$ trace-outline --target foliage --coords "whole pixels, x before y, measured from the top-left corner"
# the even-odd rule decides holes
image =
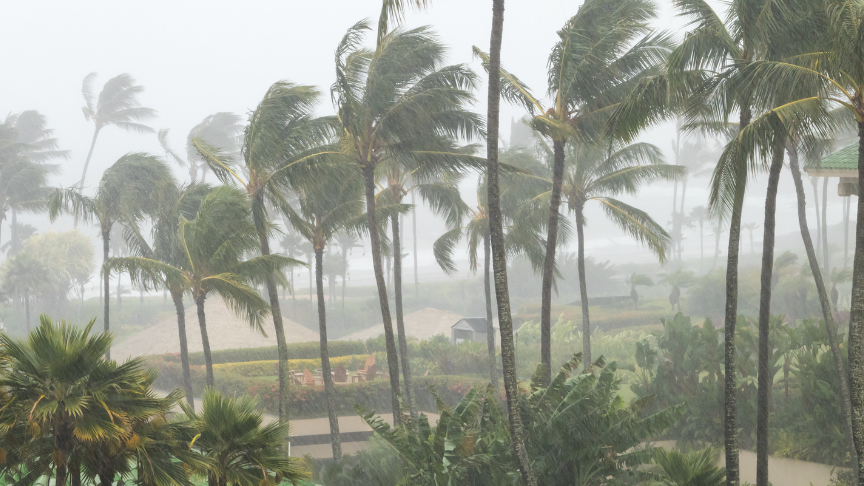
[[[686,453],[676,450],[668,451],[661,449],[656,450],[654,459],[658,466],[660,480],[651,486],[721,486],[725,484],[725,468],[721,468],[716,465],[717,454],[712,448],[707,448],[700,451]]]
[[[278,360],[268,360],[264,361],[255,361],[239,363],[227,363],[214,365],[214,371],[235,374],[246,377],[263,376],[275,376],[277,373]],[[351,371],[362,368],[369,355],[349,355],[347,356],[330,358],[331,366],[333,369],[342,366]],[[303,359],[305,360],[294,359],[288,361],[289,369],[297,371],[308,370],[313,371],[321,369],[321,361],[319,357],[318,359]]]
[[[214,364],[274,360],[278,359],[278,350],[276,346],[269,347],[226,349],[212,351],[212,359]],[[361,341],[333,341],[327,344],[331,357],[337,357],[361,354],[365,354],[367,350],[366,345]],[[292,359],[303,360],[315,359],[320,357],[320,343],[316,341],[293,343],[288,344],[289,355]],[[203,352],[190,353],[190,365],[204,365]],[[160,355],[158,359],[171,362],[179,362],[179,354]]]

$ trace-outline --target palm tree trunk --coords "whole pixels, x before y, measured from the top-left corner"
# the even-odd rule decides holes
[[[343,263],[342,268],[342,281],[341,304],[341,311],[343,324],[345,324],[345,299],[346,281],[348,264],[347,249],[343,247],[342,254],[342,259]]]
[[[276,282],[272,274],[267,274],[265,281],[277,342],[279,361],[278,370],[279,392],[279,424],[288,424],[288,395],[289,391],[288,362],[289,357],[287,344]],[[253,219],[259,239],[261,255],[266,256],[271,255],[266,227],[266,214],[263,197],[263,191],[258,191],[253,199],[252,204]]]
[[[580,293],[582,316],[582,328],[583,348],[582,355],[583,366],[587,368],[592,365],[591,346],[590,340],[591,335],[587,288],[585,269],[584,240],[584,217],[582,213],[584,209],[579,206],[576,210],[577,240],[578,245],[577,252],[577,259]]]
[[[97,138],[101,128],[97,126],[94,131],[87,157],[86,157],[81,179],[79,182],[78,193],[81,194],[85,182],[86,176],[91,158],[94,151],[95,146]],[[74,227],[77,228],[78,222],[78,215],[76,214],[74,221]]]
[[[730,222],[726,276],[726,298],[724,322],[724,447],[726,467],[726,486],[738,486],[740,482],[740,465],[737,435],[737,381],[735,361],[735,330],[737,322],[738,268],[741,222],[745,190],[743,184],[735,195]],[[739,131],[744,129],[750,122],[751,114],[749,107],[745,105],[742,109],[739,120]],[[715,254],[715,263],[719,247],[720,222],[718,220],[717,233],[718,248]]]
[[[177,318],[180,350],[181,365],[184,385],[187,401],[191,409],[194,411],[194,397],[188,351],[188,344],[186,331],[185,314],[185,310],[182,290],[172,290],[171,294],[174,304]]]
[[[202,347],[205,360],[206,374],[206,380],[207,386],[215,386],[215,382],[213,370],[213,366],[209,339],[206,325],[205,306],[204,308],[206,295],[198,295],[193,297],[196,304],[199,325],[202,339]]]
[[[757,411],[757,486],[768,486],[768,433],[770,389],[773,385],[773,375],[770,371],[769,359],[771,354],[769,339],[769,325],[771,305],[773,263],[776,215],[776,202],[777,190],[785,152],[782,139],[775,144],[769,175],[766,198],[762,258],[760,300],[758,330],[759,337]]]
[[[718,220],[715,230],[715,249],[714,258],[712,264],[712,269],[716,267],[717,262],[720,252],[720,242],[721,238],[722,222]],[[739,221],[739,227],[740,225],[740,219]],[[738,232],[740,233],[740,227]],[[740,240],[740,234],[739,236],[739,242]],[[728,260],[728,254],[727,256],[727,262]],[[737,254],[736,256],[736,262],[737,260]]]
[[[323,248],[315,248],[315,265],[319,329],[320,351],[325,394],[327,405],[333,459],[337,462],[341,460],[342,454],[341,441],[338,420],[333,396],[334,392],[328,348],[326,316],[326,306],[324,301],[323,278]]]
[[[109,294],[110,290],[110,272],[104,272],[103,279],[104,298],[103,303],[103,317],[104,331],[107,333],[110,329],[110,320],[109,316],[110,302]],[[103,223],[102,228],[103,254],[103,265],[106,263],[109,257],[110,239],[110,227],[106,227]],[[110,346],[105,358],[110,359]]]
[[[828,177],[824,177],[822,197],[823,195],[822,208],[822,228],[821,232],[823,255],[824,269],[829,275],[831,270],[830,263],[830,253],[828,245],[828,238],[827,234],[828,230],[827,219],[827,205],[828,185],[829,179]]]
[[[700,218],[700,225],[699,223],[700,233],[700,275],[702,274],[703,270],[704,252],[704,248],[703,223]]]
[[[857,469],[858,465],[857,460],[857,455],[852,437],[852,423],[848,382],[848,378],[837,338],[837,329],[834,320],[830,302],[818,263],[806,219],[806,203],[802,177],[799,166],[797,150],[793,144],[788,147],[789,163],[795,185],[798,202],[798,212],[799,226],[811,270],[818,293],[827,334],[834,364],[840,378],[841,409],[843,413],[845,422],[845,434],[853,467]],[[857,485],[858,475],[856,470],[853,480],[853,484]]]
[[[541,338],[541,363],[543,367],[543,381],[547,386],[551,380],[551,302],[555,263],[555,255],[558,230],[559,210],[561,199],[561,190],[563,182],[564,160],[564,140],[553,140],[554,155],[552,188],[550,202],[550,212],[547,231],[546,248],[542,278],[541,297],[541,320],[540,324]]]
[[[851,208],[851,196],[847,196],[844,205],[845,205],[844,222],[844,269],[848,268],[848,244],[849,240],[848,236],[849,230],[849,223]]]
[[[682,259],[683,255],[683,232],[684,214],[684,210],[686,191],[688,180],[687,174],[682,179],[682,190],[680,204],[679,216],[680,220],[679,227],[679,236],[677,245],[678,249],[678,254],[677,256],[679,263]]]
[[[100,484],[100,486],[111,486],[113,483],[114,474],[110,473],[101,473],[103,474],[99,474]]]
[[[397,333],[401,366],[403,377],[404,394],[409,407],[410,416],[414,419],[418,418],[416,406],[412,397],[413,393],[412,380],[407,343],[407,338],[404,327],[402,292],[402,276],[401,245],[400,224],[398,215],[391,218],[393,254],[393,262],[394,296],[397,326]]]
[[[413,252],[414,278],[415,297],[419,297],[419,287],[418,266],[417,243],[417,222],[416,209],[415,194],[413,190],[411,193],[412,215],[412,230],[413,234],[412,238]]]
[[[859,484],[864,484],[864,462],[864,397],[864,196],[864,170],[858,170],[858,188],[859,192],[856,222],[855,245],[853,264],[852,290],[850,308],[849,353],[849,363],[851,383],[851,407],[853,431],[853,437],[857,453],[859,472]],[[859,167],[864,167],[864,123],[858,123],[859,142],[858,161]]]
[[[519,394],[516,371],[514,336],[506,269],[506,257],[500,201],[498,166],[500,85],[500,59],[503,29],[504,0],[493,0],[493,15],[490,39],[487,114],[487,186],[490,234],[499,322],[500,338],[505,390],[511,439],[522,481],[525,486],[537,486],[523,438],[524,433],[519,406]]]
[[[389,378],[391,386],[391,398],[393,410],[394,426],[402,425],[399,398],[400,393],[398,359],[394,336],[387,292],[384,277],[381,258],[381,249],[375,210],[375,182],[374,167],[370,164],[365,164],[363,168],[368,226],[373,265],[382,317],[382,321],[385,332],[385,343],[388,365]]]
[[[487,340],[487,347],[489,356],[490,376],[490,382],[497,397],[498,394],[497,359],[496,358],[494,329],[492,307],[490,272],[491,246],[489,233],[484,234],[484,267],[483,271],[485,300]]]
[[[821,235],[821,230],[822,226],[819,200],[818,189],[818,179],[810,177],[810,181],[813,189],[814,197],[814,205],[816,216],[817,238],[817,243],[816,250],[817,254],[821,253],[821,246],[822,242]]]

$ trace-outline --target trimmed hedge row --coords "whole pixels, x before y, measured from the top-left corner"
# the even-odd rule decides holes
[[[486,386],[487,382],[475,377],[456,376],[415,377],[415,395],[418,409],[427,412],[437,412],[436,402],[430,388],[448,405],[454,405],[473,387]],[[342,415],[353,415],[356,404],[380,413],[392,412],[389,380],[378,380],[334,387],[335,393],[334,400],[337,412]],[[278,414],[278,383],[255,377],[248,377],[218,369],[214,366],[216,388],[226,396],[238,396],[244,394],[257,396],[263,408],[269,413]],[[326,417],[327,407],[323,386],[303,387],[291,384],[289,388],[289,414],[295,418]],[[148,360],[148,364],[159,372],[154,387],[164,390],[182,389],[182,374],[180,364],[155,357]],[[204,388],[206,379],[204,366],[194,366],[191,370],[194,391],[198,396]]]
[[[214,364],[214,373],[221,372],[234,374],[245,377],[253,377],[274,376],[278,374],[278,360],[267,360],[265,361],[256,361]],[[350,372],[360,369],[364,366],[367,359],[370,355],[361,354],[359,355],[353,355],[330,358],[331,368],[334,369],[339,366],[343,366]],[[290,370],[300,371],[307,370],[313,371],[321,368],[321,359],[295,359],[288,362]]]
[[[214,364],[275,360],[279,359],[277,346],[270,347],[230,349],[212,351],[211,356]],[[362,354],[367,353],[366,346],[362,341],[330,341],[327,346],[331,357],[337,357]],[[289,360],[313,359],[320,357],[320,343],[316,341],[297,343],[288,343]],[[189,353],[190,365],[205,365],[203,352]],[[163,354],[164,360],[180,363],[179,353]]]

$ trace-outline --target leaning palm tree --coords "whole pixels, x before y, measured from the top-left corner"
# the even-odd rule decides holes
[[[195,472],[207,477],[211,486],[280,484],[284,480],[295,484],[309,477],[298,458],[287,457],[282,445],[288,439],[289,429],[288,424],[270,423],[265,425],[263,415],[255,398],[247,395],[236,398],[224,397],[217,391],[210,387],[204,392],[202,412],[196,413],[184,405],[185,418],[190,434],[186,439],[192,448],[210,460]]]
[[[338,461],[342,458],[341,442],[333,394],[333,385],[327,339],[327,324],[323,285],[324,259],[324,251],[340,230],[352,230],[362,216],[363,204],[363,188],[358,178],[345,177],[344,169],[341,173],[322,174],[315,182],[311,182],[297,192],[296,205],[283,207],[284,213],[294,229],[313,245],[315,256],[315,274],[319,328],[321,365],[326,396],[333,456],[334,460]]]
[[[170,129],[160,129],[157,135],[160,145],[166,153],[166,157],[172,160],[182,167],[187,167],[191,183],[204,182],[207,170],[207,165],[198,152],[193,141],[197,139],[215,147],[219,147],[225,154],[231,157],[239,157],[240,138],[243,128],[240,117],[232,113],[224,112],[219,112],[208,116],[190,130],[186,140],[186,153],[185,158],[172,149],[168,139]],[[199,171],[201,172],[201,180],[197,180]]]
[[[48,201],[49,216],[52,222],[62,213],[70,213],[77,219],[88,221],[96,220],[99,226],[102,240],[103,256],[103,263],[108,261],[111,231],[115,223],[122,221],[130,225],[147,215],[154,215],[162,198],[173,193],[175,184],[169,169],[164,162],[153,156],[143,153],[131,153],[123,156],[104,172],[95,195],[91,197],[80,194],[78,188],[58,189],[51,194]],[[110,276],[108,272],[103,272],[104,308],[103,321],[105,332],[110,330],[109,312],[110,308],[109,289]]]
[[[393,29],[382,33],[380,22],[378,41],[374,50],[362,46],[364,33],[370,29],[367,21],[361,21],[351,27],[338,45],[336,52],[336,81],[330,90],[337,111],[339,144],[345,155],[361,173],[365,184],[366,210],[373,263],[384,328],[395,424],[401,423],[399,400],[400,391],[398,359],[382,262],[382,251],[375,205],[375,186],[382,164],[424,164],[425,174],[443,173],[464,164],[477,164],[477,158],[457,151],[452,140],[458,137],[472,138],[478,135],[481,123],[478,117],[464,109],[473,98],[470,91],[477,79],[466,65],[442,66],[444,48],[427,26],[409,30]],[[387,5],[386,1],[381,17],[386,17]]]
[[[594,0],[583,5],[558,33],[559,39],[549,56],[548,69],[550,104],[545,107],[519,79],[505,72],[501,79],[505,82],[505,97],[525,107],[533,117],[529,124],[540,135],[551,141],[554,155],[551,165],[553,173],[549,202],[545,260],[543,268],[541,294],[541,362],[546,367],[545,382],[551,381],[551,304],[560,208],[565,168],[565,148],[569,141],[585,143],[597,138],[606,120],[624,96],[661,61],[671,46],[669,34],[652,32],[648,22],[656,16],[656,6],[648,0]],[[484,62],[488,57],[475,48],[475,52]]]
[[[269,312],[269,306],[251,285],[259,283],[283,267],[299,262],[277,255],[258,256],[247,260],[244,255],[258,248],[257,230],[251,214],[252,210],[244,192],[229,186],[219,186],[204,197],[193,220],[180,219],[178,242],[183,251],[182,264],[177,266],[140,257],[111,258],[106,265],[106,270],[129,272],[135,284],[146,285],[152,281],[164,285],[178,281],[195,302],[201,334],[208,386],[214,386],[213,366],[206,322],[205,301],[210,294],[217,294],[238,314],[243,316],[254,329],[263,332],[262,321]]]
[[[195,219],[202,201],[213,188],[204,184],[192,184],[181,187],[165,196],[161,201],[155,215],[151,219],[151,239],[146,238],[138,225],[133,224],[126,227],[124,237],[132,255],[151,261],[156,261],[177,267],[182,266],[186,256],[177,229],[182,221]],[[171,296],[175,309],[178,327],[181,367],[186,398],[190,408],[194,409],[194,392],[192,384],[186,327],[184,296],[185,289],[183,279],[178,279],[173,273],[160,282],[141,281],[142,288],[164,287]]]
[[[281,207],[287,204],[285,194],[317,174],[316,164],[324,158],[338,153],[337,148],[324,144],[331,131],[332,120],[312,117],[312,109],[320,95],[314,87],[293,84],[286,81],[279,81],[271,86],[255,110],[251,112],[244,132],[240,158],[235,158],[221,148],[212,146],[202,139],[194,139],[192,143],[209,168],[222,182],[242,186],[251,202],[252,216],[258,233],[260,254],[265,257],[271,255],[268,233],[268,207]],[[280,422],[286,423],[288,419],[288,351],[278,292],[277,275],[273,274],[265,278],[279,355]]]
[[[82,94],[86,103],[82,110],[86,120],[94,122],[94,131],[90,147],[79,183],[79,192],[83,189],[89,165],[96,143],[98,136],[103,128],[113,125],[124,130],[140,133],[151,133],[153,129],[141,123],[156,116],[155,110],[141,106],[137,96],[145,89],[141,86],[136,84],[131,75],[124,73],[107,80],[97,98],[94,96],[92,84],[98,73],[92,72],[85,77],[82,84]]]
[[[670,247],[671,240],[667,232],[646,213],[615,198],[622,194],[635,195],[641,185],[656,180],[674,180],[682,174],[682,167],[664,164],[659,151],[655,146],[643,142],[625,146],[614,146],[610,149],[586,144],[568,145],[569,155],[574,161],[563,176],[562,194],[575,218],[578,247],[577,254],[583,325],[583,364],[591,366],[590,323],[587,286],[584,262],[584,230],[586,222],[584,212],[586,204],[592,201],[597,202],[609,218],[625,232],[647,246],[663,263]]]
[[[634,308],[638,308],[639,295],[636,289],[639,286],[644,286],[649,287],[654,285],[653,281],[648,275],[640,274],[634,272],[629,277],[625,278],[625,283],[631,286],[630,296],[634,303]]]
[[[518,410],[520,405],[520,394],[517,381],[514,337],[512,316],[507,278],[506,260],[499,180],[499,135],[500,97],[507,92],[502,90],[501,48],[503,35],[504,0],[493,0],[490,45],[487,64],[488,79],[486,152],[488,220],[499,323],[504,385],[508,410],[513,411]],[[525,444],[525,435],[521,415],[517,413],[509,413],[508,418],[511,440],[516,461],[524,486],[537,486],[537,480],[532,468]]]

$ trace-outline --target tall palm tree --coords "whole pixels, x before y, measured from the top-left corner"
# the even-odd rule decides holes
[[[218,147],[213,146],[201,139],[193,139],[192,143],[211,171],[224,183],[236,184],[243,188],[251,202],[252,214],[258,235],[261,256],[271,255],[268,233],[268,206],[279,208],[286,204],[285,193],[316,174],[315,164],[324,157],[337,154],[336,148],[324,144],[333,120],[312,117],[312,109],[320,94],[313,87],[278,81],[270,87],[255,110],[251,112],[244,133],[240,160]],[[288,351],[277,286],[277,274],[270,274],[265,280],[275,331],[279,356],[280,422],[288,423]]]
[[[141,257],[112,258],[105,267],[109,270],[129,272],[135,283],[145,285],[149,282],[158,282],[164,285],[171,281],[182,282],[182,286],[195,302],[201,334],[208,386],[214,386],[213,366],[206,323],[205,300],[212,293],[219,295],[237,314],[242,315],[253,328],[262,332],[262,321],[269,312],[269,305],[250,284],[256,284],[283,267],[299,262],[277,255],[259,256],[245,260],[245,255],[257,249],[259,241],[256,226],[251,216],[252,209],[244,192],[229,186],[221,186],[214,189],[203,199],[194,220],[180,219],[178,241],[183,251],[182,264],[177,266]]]
[[[191,183],[204,182],[207,170],[207,165],[198,152],[193,142],[198,139],[214,147],[218,147],[227,155],[231,157],[239,157],[240,139],[243,129],[241,118],[233,113],[225,112],[219,112],[208,116],[190,130],[186,140],[186,154],[185,158],[180,155],[172,149],[168,140],[169,129],[160,129],[157,135],[160,145],[166,153],[167,157],[183,167],[188,167]],[[201,178],[198,182],[198,174],[201,170]]]
[[[583,144],[566,146],[572,162],[563,176],[562,192],[570,210],[574,215],[576,223],[578,250],[577,254],[582,313],[583,357],[585,366],[591,366],[590,321],[587,286],[585,275],[584,234],[585,223],[584,210],[587,202],[596,201],[609,218],[625,232],[644,244],[664,262],[671,243],[668,233],[646,213],[615,198],[621,194],[635,195],[642,184],[661,179],[674,180],[683,173],[683,167],[663,164],[658,148],[650,144],[638,143],[625,146],[613,146],[611,150],[593,145]]]
[[[364,248],[359,239],[353,232],[341,231],[336,236],[336,243],[339,247],[342,258],[342,263],[341,268],[343,272],[341,276],[342,282],[341,311],[344,320],[345,312],[345,290],[349,269],[349,265],[348,254],[355,248]]]
[[[339,144],[345,155],[361,173],[365,184],[366,210],[375,276],[384,327],[395,424],[401,423],[398,396],[400,392],[398,359],[382,262],[382,250],[375,205],[375,185],[381,164],[423,163],[426,174],[442,173],[462,164],[474,164],[476,159],[457,150],[452,140],[458,137],[472,138],[479,134],[481,123],[478,117],[464,109],[473,98],[469,90],[475,85],[476,77],[466,65],[442,66],[444,48],[427,26],[409,30],[389,29],[380,21],[378,40],[374,50],[362,47],[364,35],[370,28],[366,21],[361,21],[351,27],[338,45],[336,52],[336,81],[330,90],[337,111]],[[388,4],[402,2],[385,2],[382,18],[387,16]]]
[[[352,230],[362,216],[363,204],[363,188],[358,179],[352,177],[343,170],[341,174],[323,174],[313,183],[308,184],[297,192],[297,207],[287,206],[283,210],[294,229],[313,245],[315,254],[315,276],[317,295],[321,363],[329,420],[331,441],[334,460],[339,461],[342,455],[341,442],[333,394],[333,388],[327,338],[327,322],[323,283],[324,251],[339,231]]]
[[[202,201],[213,188],[205,184],[191,184],[179,188],[166,195],[162,200],[156,213],[151,220],[151,233],[152,245],[145,237],[138,225],[127,226],[124,237],[131,251],[131,255],[168,264],[177,267],[182,266],[186,255],[177,229],[182,221],[194,219]],[[144,289],[163,286],[171,296],[175,309],[178,327],[181,364],[185,393],[189,407],[194,410],[194,391],[192,385],[185,317],[184,293],[185,289],[183,280],[176,278],[174,274],[168,274],[162,282],[140,281]]]
[[[174,189],[175,184],[169,169],[164,162],[153,156],[143,153],[131,153],[123,156],[104,172],[95,195],[91,197],[80,194],[78,188],[58,189],[51,193],[48,202],[49,216],[52,222],[62,213],[70,213],[78,219],[86,221],[96,220],[99,226],[102,240],[103,256],[103,264],[108,261],[111,230],[116,222],[121,221],[133,224],[145,215],[153,215],[158,210],[158,206],[164,194],[170,194]],[[103,324],[106,332],[110,330],[109,312],[110,308],[109,289],[110,273],[102,271],[104,296]]]
[[[691,220],[693,220],[697,222],[699,226],[700,242],[700,274],[702,273],[704,254],[704,225],[709,216],[707,209],[703,206],[695,206],[691,211],[689,216]]]
[[[82,109],[85,119],[94,123],[94,132],[79,184],[79,193],[83,189],[89,165],[96,143],[98,136],[103,128],[113,125],[123,130],[140,133],[149,133],[153,132],[152,128],[141,123],[156,116],[156,110],[140,106],[138,95],[144,90],[143,86],[137,85],[131,75],[124,73],[108,80],[104,85],[97,98],[94,95],[92,84],[98,73],[92,72],[85,77],[82,84],[82,94],[86,103]]]
[[[543,269],[541,293],[541,361],[546,369],[544,377],[546,384],[551,380],[551,303],[555,264],[555,254],[558,241],[559,212],[565,168],[565,147],[569,141],[584,143],[597,138],[605,122],[626,93],[633,89],[667,53],[671,45],[667,34],[652,32],[648,22],[656,16],[656,6],[648,0],[594,0],[583,5],[558,33],[559,39],[549,56],[548,69],[550,104],[546,107],[514,76],[504,73],[506,99],[515,101],[526,108],[533,117],[529,124],[535,131],[552,142],[554,156],[551,164],[553,173],[549,204],[546,244],[546,256]],[[478,52],[482,60],[487,56]]]
[[[247,395],[236,398],[223,397],[214,388],[208,388],[204,394],[201,413],[197,413],[184,406],[184,410],[189,426],[189,435],[186,439],[192,448],[210,460],[197,472],[208,477],[208,483],[213,486],[268,484],[279,484],[284,480],[295,484],[309,477],[308,472],[304,470],[299,459],[286,456],[282,445],[288,440],[289,424],[276,423],[264,424],[264,417],[255,398]]]
[[[383,182],[383,188],[375,197],[388,204],[402,204],[406,195],[417,193],[423,201],[429,205],[434,213],[443,218],[448,229],[452,230],[460,228],[463,215],[467,210],[467,206],[460,197],[458,185],[463,176],[461,164],[442,167],[435,157],[430,160],[420,157],[397,157],[381,158],[378,168]],[[412,417],[417,418],[416,404],[413,399],[411,374],[407,342],[404,326],[402,291],[402,256],[401,231],[399,217],[391,217],[393,271],[393,288],[400,362],[402,371],[405,397]],[[446,151],[452,147],[443,147]]]
[[[505,390],[511,439],[522,481],[525,486],[537,486],[537,480],[532,468],[525,445],[521,414],[516,412],[520,406],[520,395],[517,384],[512,314],[507,279],[506,262],[499,182],[499,168],[498,151],[499,145],[500,99],[506,91],[502,91],[502,72],[500,59],[503,33],[504,0],[493,0],[490,45],[486,68],[489,75],[487,105],[487,197],[489,228],[498,313],[504,384]]]

